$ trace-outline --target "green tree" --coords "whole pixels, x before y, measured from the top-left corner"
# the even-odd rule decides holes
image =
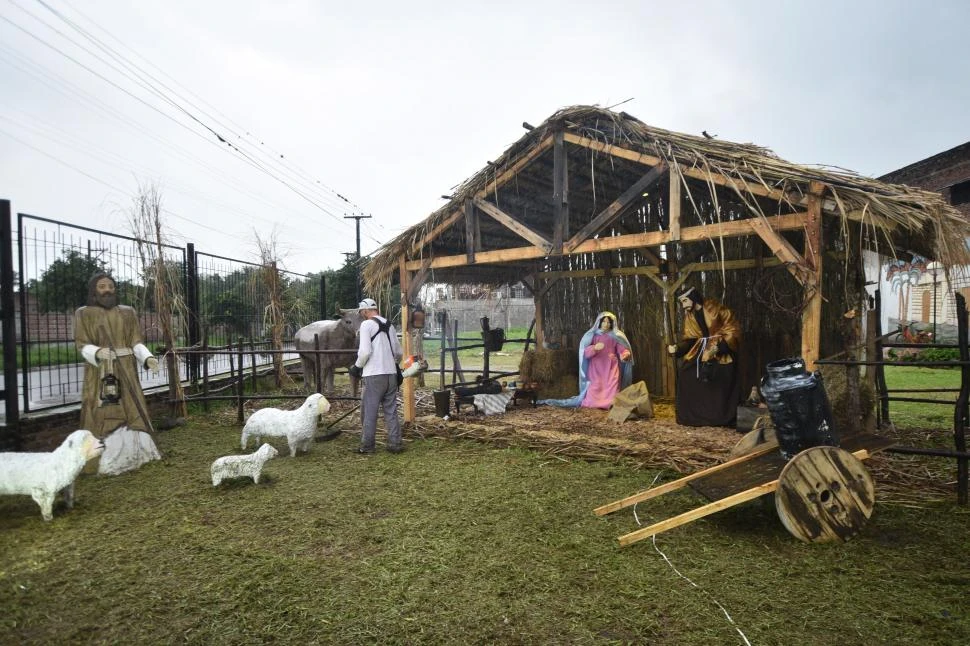
[[[28,284],[28,291],[36,297],[41,312],[62,312],[71,311],[87,302],[87,282],[92,275],[100,271],[109,271],[103,261],[73,249],[63,249],[63,257],[52,262],[39,278],[30,280]]]

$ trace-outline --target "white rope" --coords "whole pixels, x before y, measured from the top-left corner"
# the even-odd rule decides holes
[[[656,541],[656,535],[652,535],[652,540],[654,548],[657,552],[677,575],[686,581],[692,586],[696,588],[715,604],[721,611],[740,636],[746,646],[751,646],[751,644],[745,635],[737,625],[724,606],[709,593],[692,580],[680,572],[673,564],[670,560],[658,547]],[[632,507],[633,516],[638,526],[643,526],[636,512],[637,503]],[[647,489],[648,490],[652,488],[663,472],[661,470]]]

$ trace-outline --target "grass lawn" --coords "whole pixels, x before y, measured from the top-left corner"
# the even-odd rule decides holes
[[[894,395],[901,397],[937,399],[948,403],[940,404],[890,401],[890,418],[896,426],[907,428],[944,429],[952,434],[954,405],[958,392],[937,393],[931,392],[899,392]],[[908,366],[892,366],[885,369],[887,388],[891,391],[895,389],[949,388],[956,389],[960,387],[961,373],[959,369],[924,368]]]
[[[315,443],[309,454],[270,460],[258,486],[246,479],[211,487],[208,464],[217,456],[238,452],[239,430],[230,409],[191,416],[189,424],[157,436],[165,460],[117,477],[80,477],[74,511],[57,505],[53,522],[43,523],[36,505],[27,497],[0,496],[0,643],[236,643],[431,644],[743,644],[740,630],[752,644],[970,644],[968,510],[949,502],[919,506],[879,504],[864,531],[849,544],[805,545],[788,535],[771,509],[755,500],[627,548],[618,548],[615,537],[637,528],[629,511],[598,519],[590,510],[648,487],[656,474],[623,464],[551,458],[525,449],[501,449],[467,440],[408,437],[406,453],[357,456],[354,423],[335,441]],[[637,508],[641,523],[653,522],[696,507],[699,498],[687,492],[661,497]]]

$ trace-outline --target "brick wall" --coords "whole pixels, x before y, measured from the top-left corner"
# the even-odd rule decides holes
[[[895,184],[903,184],[931,191],[941,192],[946,200],[950,202],[950,186],[970,179],[970,141],[959,146],[891,172],[878,178],[879,180]],[[954,206],[966,216],[970,218],[970,202]]]

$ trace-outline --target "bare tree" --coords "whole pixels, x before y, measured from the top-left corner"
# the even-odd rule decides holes
[[[167,361],[170,395],[173,402],[173,413],[177,416],[186,416],[186,406],[178,369],[177,340],[187,318],[187,308],[183,297],[181,268],[165,261],[164,250],[166,245],[161,214],[162,208],[162,197],[157,185],[151,183],[139,186],[137,194],[133,197],[129,212],[129,222],[133,235],[136,239],[145,281],[145,290],[150,290],[153,297],[161,334],[166,346],[165,357]]]

